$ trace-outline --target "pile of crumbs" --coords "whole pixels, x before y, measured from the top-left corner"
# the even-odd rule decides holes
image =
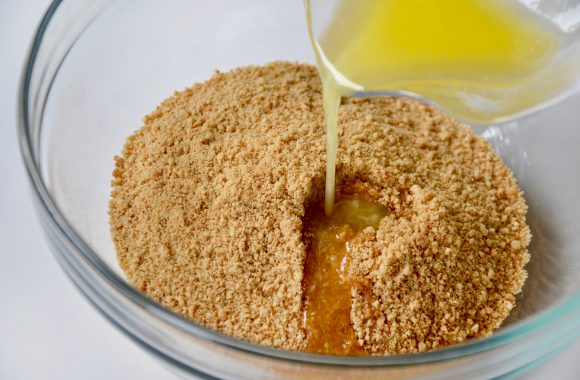
[[[304,308],[302,280],[306,249],[302,234],[302,220],[309,205],[322,201],[326,156],[320,79],[314,66],[282,62],[240,68],[227,73],[216,72],[211,79],[175,94],[144,119],[144,126],[128,138],[120,157],[116,157],[109,211],[112,236],[121,268],[132,285],[162,305],[204,326],[250,342],[290,350],[303,351],[307,343],[302,319]],[[359,183],[371,188],[388,212],[376,229],[368,227],[352,246],[350,273],[366,285],[352,290],[351,322],[358,341],[367,353],[381,355],[420,352],[490,334],[508,315],[525,280],[530,233],[525,221],[526,204],[513,176],[487,142],[444,113],[414,100],[399,98],[343,99],[339,116],[338,188],[345,183]]]

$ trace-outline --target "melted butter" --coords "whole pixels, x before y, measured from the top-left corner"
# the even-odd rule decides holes
[[[557,76],[548,71],[548,67],[561,42],[554,29],[535,14],[514,1],[498,0],[370,0],[360,1],[342,0],[326,29],[317,40],[313,35],[309,0],[305,0],[310,37],[315,51],[323,85],[323,103],[326,116],[327,138],[327,158],[325,200],[325,213],[330,214],[334,203],[336,158],[338,143],[337,122],[340,97],[363,91],[380,91],[411,92],[433,100],[445,108],[453,115],[472,122],[489,123],[528,109],[553,97],[568,81],[570,70],[559,70]]]
[[[337,355],[366,355],[357,340],[351,324],[350,315],[353,288],[362,286],[361,282],[349,275],[351,244],[363,229],[370,226],[377,227],[380,221],[387,213],[386,209],[381,205],[363,200],[359,197],[353,196],[339,201],[330,215],[326,216],[322,208],[310,210],[305,219],[304,234],[309,242],[303,280],[305,306],[304,317],[304,327],[307,333],[307,342],[306,351],[314,353]]]

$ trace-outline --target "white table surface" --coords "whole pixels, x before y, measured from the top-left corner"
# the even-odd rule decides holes
[[[1,177],[0,188],[0,379],[175,379],[174,375],[113,327],[83,298],[56,263],[46,245],[30,200],[30,191],[20,157],[16,136],[16,96],[21,67],[34,30],[48,4],[49,0],[0,0],[0,169]],[[580,379],[580,340],[565,351],[525,375],[523,379]]]

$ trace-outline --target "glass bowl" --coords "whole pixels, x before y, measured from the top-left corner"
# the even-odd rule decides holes
[[[528,219],[533,234],[528,280],[514,310],[502,328],[490,337],[426,353],[385,357],[339,357],[288,352],[249,344],[201,327],[163,308],[130,286],[119,269],[109,234],[107,208],[114,155],[119,153],[126,137],[141,126],[141,119],[174,91],[208,78],[214,69],[227,70],[237,66],[280,60],[314,62],[306,32],[302,2],[275,0],[220,1],[178,0],[167,2],[148,0],[65,0],[52,3],[38,29],[23,72],[20,94],[20,144],[32,186],[34,201],[52,250],[67,274],[101,313],[126,334],[183,375],[229,378],[405,378],[455,379],[515,376],[558,352],[580,335],[580,234],[580,96],[575,96],[543,111],[509,123],[478,128],[514,171],[530,207]]]

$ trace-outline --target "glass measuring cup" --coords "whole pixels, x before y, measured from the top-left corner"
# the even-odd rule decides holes
[[[421,98],[435,103],[462,120],[477,124],[487,124],[514,119],[554,103],[577,91],[580,73],[580,1],[541,0],[481,1],[366,0],[358,2],[347,0],[305,0],[310,35],[317,57],[325,88],[334,88],[342,95],[357,94],[368,95],[392,92]]]

